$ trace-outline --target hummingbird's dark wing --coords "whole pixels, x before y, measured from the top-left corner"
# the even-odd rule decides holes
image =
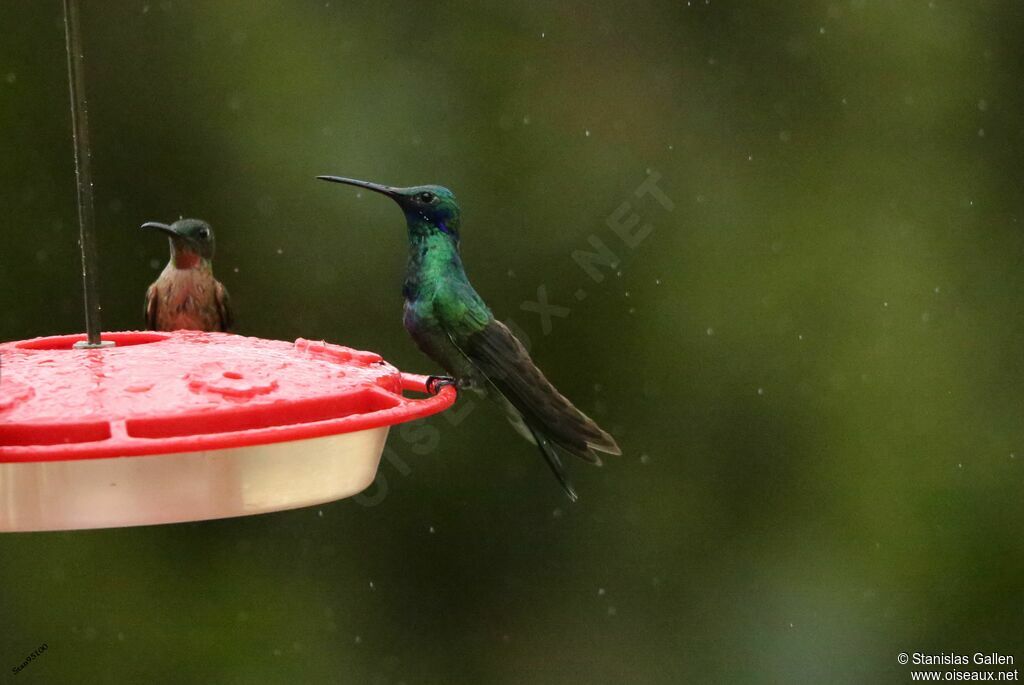
[[[466,337],[461,347],[462,351],[520,413],[535,436],[539,432],[570,453],[591,462],[600,461],[593,451],[615,454],[622,454],[613,438],[563,396],[535,364],[522,344],[505,325],[492,318],[482,329]]]
[[[157,330],[159,294],[156,283],[152,283],[147,289],[145,296],[145,308],[144,313],[147,330]]]
[[[226,288],[218,281],[216,285],[215,296],[221,331],[226,332],[230,330],[234,323],[234,318],[229,295]]]

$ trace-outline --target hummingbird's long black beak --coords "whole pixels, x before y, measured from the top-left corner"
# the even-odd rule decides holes
[[[316,177],[320,180],[350,185],[366,189],[383,194],[394,199],[400,194],[400,189],[375,183],[353,179],[343,177],[322,175]]]
[[[158,222],[147,222],[141,225],[140,229],[152,229],[161,231],[172,236],[177,236],[176,232],[172,226]]]

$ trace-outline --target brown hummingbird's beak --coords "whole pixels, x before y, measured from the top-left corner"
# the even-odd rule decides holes
[[[158,222],[147,222],[141,225],[140,229],[152,229],[159,230],[171,236],[178,236],[172,226]]]
[[[345,184],[367,189],[376,192],[383,194],[394,199],[400,195],[401,189],[370,182],[335,176],[329,176],[321,175],[316,178],[326,181]]]

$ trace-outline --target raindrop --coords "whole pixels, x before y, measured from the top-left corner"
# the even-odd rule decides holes
[[[600,597],[601,596],[605,595],[605,589],[603,588],[599,588],[597,593]]]
[[[609,606],[607,612],[608,616],[615,616],[617,615],[617,611],[616,607],[612,606]]]
[[[585,131],[585,135],[586,137],[590,137],[591,133],[589,129],[586,129]]]
[[[643,453],[640,457],[640,462],[645,465],[650,463],[650,458],[648,454],[647,453]]]
[[[757,389],[757,393],[759,396],[763,396],[764,394],[764,389],[760,387],[758,388]]]
[[[7,84],[13,84],[17,81],[17,76],[15,72],[10,72],[5,75],[5,80]]]
[[[981,111],[986,111],[988,108],[988,103],[986,99],[980,99],[977,104],[978,109]]]
[[[281,247],[277,248],[276,252],[278,255],[282,255],[283,253],[283,248],[279,248]]]
[[[709,336],[713,336],[714,334],[714,330],[711,326],[706,329],[706,335]]]
[[[428,531],[430,534],[434,534],[435,533],[435,529],[434,526],[429,526]]]
[[[657,285],[661,285],[662,282],[660,278],[659,279],[655,279],[655,284]]]
[[[317,513],[318,517],[322,518],[324,514],[322,509],[319,509]]]
[[[362,639],[360,635],[356,635],[354,639],[354,643],[357,644],[357,645],[362,643]]]

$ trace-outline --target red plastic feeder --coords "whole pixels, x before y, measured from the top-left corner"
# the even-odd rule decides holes
[[[130,332],[103,334],[117,346],[101,349],[73,349],[84,335],[50,337],[0,344],[0,531],[100,528],[212,519],[289,509],[335,500],[360,492],[373,482],[389,426],[440,412],[455,402],[455,388],[446,386],[436,395],[418,399],[404,397],[405,390],[425,394],[425,377],[401,373],[376,354],[304,339],[291,343],[216,333],[181,331],[172,333]]]

